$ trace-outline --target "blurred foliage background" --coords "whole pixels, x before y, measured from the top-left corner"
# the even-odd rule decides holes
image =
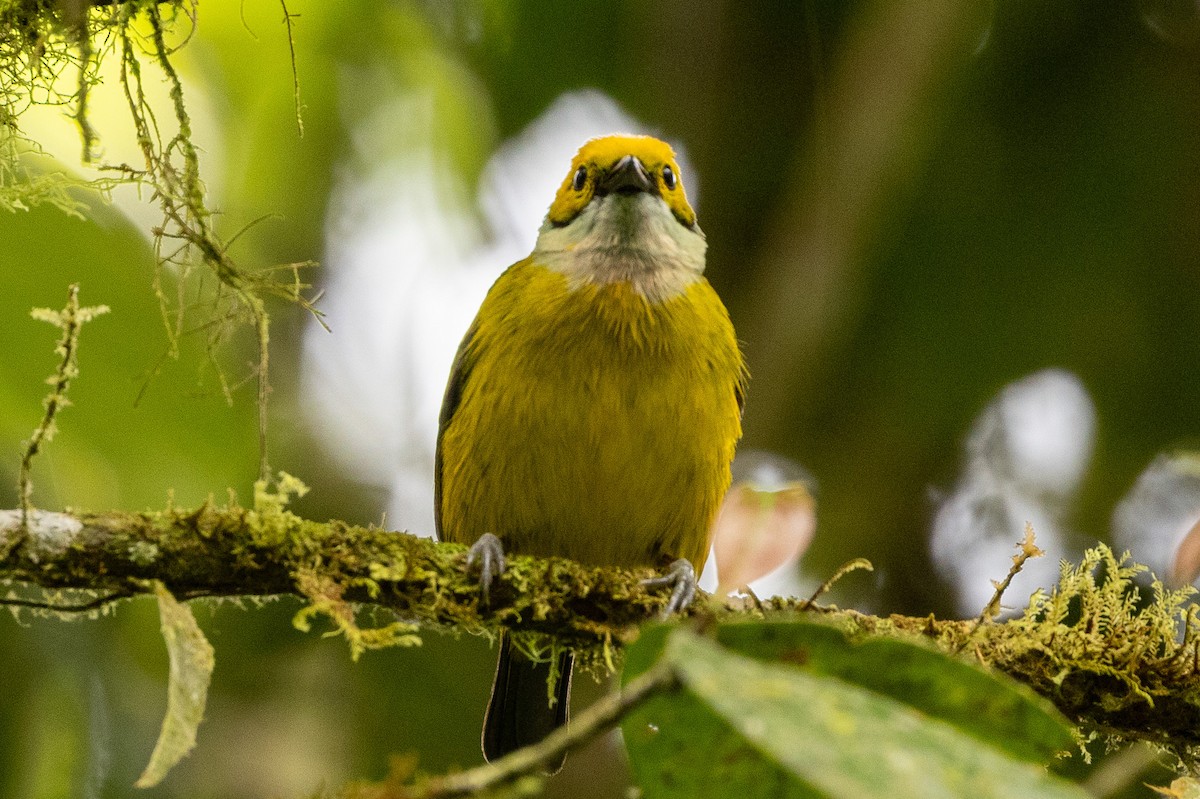
[[[1003,386],[1048,365],[1073,370],[1094,398],[1098,421],[1095,455],[1070,523],[1086,537],[1107,539],[1113,506],[1155,454],[1196,436],[1200,326],[1200,9],[1170,0],[1006,0],[904,4],[810,0],[798,3],[599,2],[555,5],[518,0],[290,2],[305,133],[297,136],[287,34],[278,4],[223,1],[199,6],[194,34],[174,58],[186,82],[205,174],[225,236],[268,214],[238,240],[234,253],[245,265],[322,259],[331,187],[376,95],[417,89],[433,97],[433,129],[468,187],[498,144],[525,127],[563,92],[592,86],[688,147],[710,249],[708,275],[729,306],[751,364],[745,443],[799,460],[819,480],[819,530],[804,567],[817,575],[856,555],[873,560],[879,580],[855,582],[842,601],[881,611],[948,613],[953,601],[933,570],[926,543],[937,490],[953,484],[970,422]],[[230,487],[246,499],[257,465],[253,386],[224,402],[200,335],[189,338],[179,361],[162,359],[167,343],[150,283],[154,255],[135,199],[117,194],[125,214],[92,196],[85,220],[46,207],[0,215],[0,453],[0,507],[14,507],[20,444],[38,422],[56,331],[27,317],[31,306],[61,307],[70,281],[82,283],[82,301],[114,310],[84,329],[79,377],[58,437],[34,465],[35,500],[41,507],[138,508],[197,503]],[[477,732],[493,665],[486,641],[429,635],[422,649],[372,653],[352,664],[343,644],[292,630],[293,600],[196,608],[218,660],[198,750],[147,796],[298,796],[357,777],[382,777],[390,753],[416,752],[431,771],[478,762]],[[127,796],[152,747],[165,704],[166,659],[152,602],[140,599],[101,619],[66,624],[6,614],[0,622],[0,797]],[[377,489],[348,480],[298,424],[300,311],[274,308],[273,462],[314,486],[297,511],[312,517],[378,522],[384,501]],[[605,739],[575,758],[551,785],[554,796],[621,796],[627,779],[618,742]],[[25,131],[78,170],[78,136],[59,108]],[[92,109],[108,156],[122,152],[121,105],[99,94]],[[219,356],[233,378],[249,374],[253,341],[245,335]],[[582,679],[576,697],[583,703],[606,688]],[[401,148],[376,132],[366,147]]]

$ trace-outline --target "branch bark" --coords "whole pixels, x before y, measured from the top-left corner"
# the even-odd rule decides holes
[[[160,581],[178,598],[296,594],[341,625],[357,604],[386,608],[417,624],[478,632],[500,627],[550,636],[591,663],[611,665],[613,647],[631,639],[640,624],[658,617],[668,595],[639,584],[651,572],[587,567],[564,559],[514,556],[484,606],[475,575],[466,570],[466,548],[376,528],[303,519],[268,501],[255,509],[206,505],[196,509],[153,512],[58,513],[32,511],[25,536],[19,510],[0,511],[0,564],[0,580],[25,588],[0,603],[44,606],[27,588],[78,589],[93,593],[52,609],[67,611],[89,610],[103,601],[152,592],[152,580]],[[1094,559],[1068,574],[1038,612],[1004,623],[868,615],[794,600],[698,603],[688,613],[726,621],[747,617],[790,618],[801,612],[819,613],[853,635],[920,636],[949,651],[962,652],[1031,686],[1079,724],[1122,740],[1149,740],[1184,755],[1200,746],[1200,622],[1181,591],[1138,606],[1127,601],[1137,569],[1122,566],[1107,550],[1097,550]]]
[[[463,628],[475,632],[503,625],[510,629],[552,634],[568,646],[590,648],[626,639],[643,622],[661,612],[668,594],[639,585],[652,571],[591,568],[563,559],[513,556],[504,574],[493,584],[488,605],[481,602],[477,576],[466,571],[466,547],[371,527],[354,526],[338,521],[316,523],[279,509],[258,510],[207,504],[197,509],[134,513],[118,511],[94,513],[30,512],[28,536],[23,536],[20,511],[0,511],[0,552],[13,548],[0,562],[0,579],[51,589],[75,589],[122,597],[153,592],[149,580],[159,580],[178,598],[293,594],[313,600],[314,595],[389,609],[414,622]]]

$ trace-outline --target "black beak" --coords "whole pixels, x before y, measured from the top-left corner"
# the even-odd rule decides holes
[[[639,159],[631,155],[627,155],[618,161],[598,183],[594,194],[601,196],[612,193],[630,195],[639,192],[645,192],[657,195],[658,190],[655,184],[643,167]]]

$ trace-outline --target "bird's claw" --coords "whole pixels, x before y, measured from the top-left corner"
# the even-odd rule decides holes
[[[484,533],[468,550],[466,564],[469,569],[478,562],[480,573],[480,587],[483,601],[485,605],[489,603],[489,595],[492,582],[506,570],[506,561],[503,546],[498,537],[490,533]]]
[[[641,585],[649,587],[657,587],[668,586],[672,587],[672,593],[662,613],[661,618],[665,619],[687,608],[694,601],[697,591],[697,579],[694,567],[687,559],[681,558],[676,560],[671,564],[666,573],[661,576],[641,581]]]

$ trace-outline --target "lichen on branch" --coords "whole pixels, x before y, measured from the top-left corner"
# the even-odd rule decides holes
[[[667,596],[638,585],[651,572],[587,568],[568,560],[515,557],[496,585],[486,606],[481,602],[477,575],[466,571],[466,548],[375,527],[352,526],[339,521],[312,522],[270,503],[254,508],[209,503],[198,508],[136,513],[123,512],[58,514],[39,513],[30,519],[30,545],[0,561],[0,578],[52,589],[78,589],[121,596],[146,593],[148,580],[158,580],[179,599],[294,594],[321,606],[318,614],[331,618],[335,630],[345,621],[339,603],[390,610],[407,622],[481,632],[503,625],[532,633],[553,634],[568,645],[599,650],[634,633],[638,624],[660,612]],[[16,532],[4,511],[0,511],[0,545]]]
[[[178,599],[296,594],[310,604],[300,621],[347,637],[354,652],[373,646],[414,644],[417,627],[484,633],[503,627],[574,649],[593,669],[611,668],[614,648],[636,636],[639,625],[658,616],[667,597],[640,584],[648,571],[589,567],[563,559],[514,556],[483,605],[476,575],[466,569],[466,548],[378,528],[302,519],[274,501],[251,508],[209,503],[191,510],[55,514],[39,512],[30,520],[31,542],[0,559],[0,580],[45,589],[78,589],[116,598],[149,593],[157,579]],[[1053,591],[1036,594],[1023,616],[1006,622],[867,615],[853,611],[811,607],[798,600],[699,603],[690,613],[724,623],[747,617],[787,618],[809,609],[857,636],[919,637],[1008,673],[1046,696],[1083,728],[1123,741],[1150,740],[1193,762],[1200,740],[1200,624],[1188,590],[1171,591],[1141,582],[1144,570],[1099,544],[1079,565],[1067,566]],[[0,511],[0,552],[19,528],[19,511]],[[363,627],[364,609],[388,610],[386,624]]]

